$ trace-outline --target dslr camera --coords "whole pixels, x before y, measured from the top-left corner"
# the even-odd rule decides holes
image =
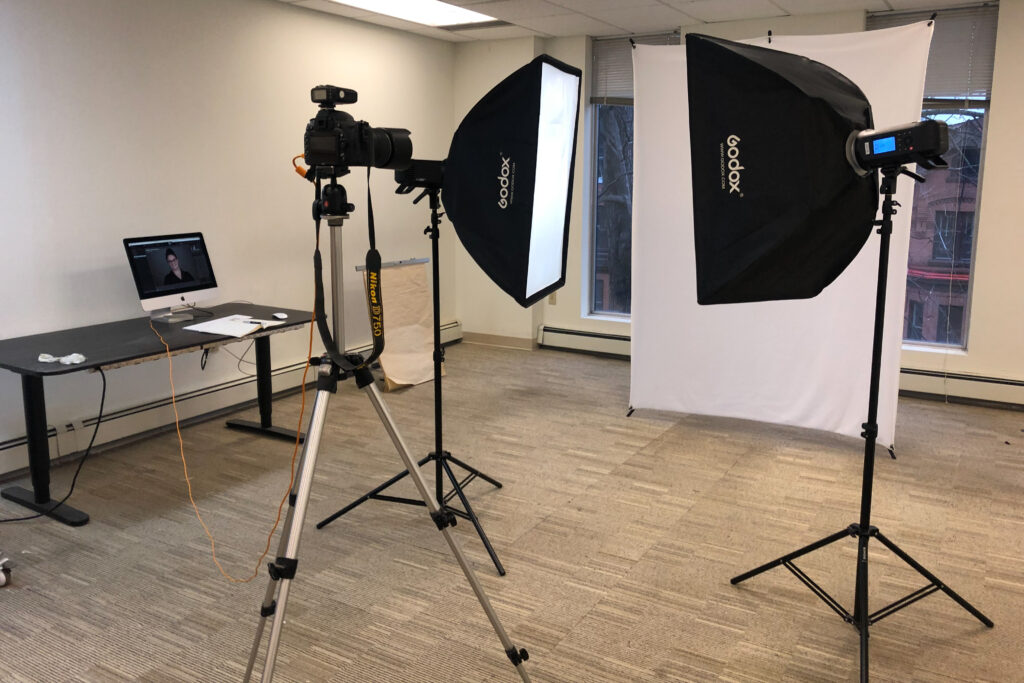
[[[364,121],[355,121],[352,115],[334,108],[338,105],[356,103],[357,91],[330,85],[320,85],[311,89],[311,100],[320,106],[318,113],[308,122],[304,138],[304,159],[310,167],[333,167],[339,175],[347,171],[349,166],[361,166],[394,169],[407,168],[412,156],[412,145],[409,130],[397,128],[374,128]]]

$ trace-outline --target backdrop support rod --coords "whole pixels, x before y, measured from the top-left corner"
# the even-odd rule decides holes
[[[986,626],[993,627],[993,622],[947,586],[870,524],[875,453],[878,432],[877,415],[883,341],[884,318],[892,220],[899,205],[893,198],[898,176],[905,173],[920,182],[922,178],[900,166],[883,168],[880,192],[884,197],[879,225],[880,244],[867,422],[862,425],[865,442],[859,522],[845,529],[731,579],[734,585],[775,567],[784,565],[844,619],[858,630],[860,635],[860,680],[865,683],[869,680],[869,627],[875,622],[940,589]],[[791,562],[796,559],[841,539],[847,536],[856,536],[858,545],[854,608],[852,614],[841,607],[835,599],[816,584]],[[877,537],[882,544],[929,581],[928,585],[915,591],[873,614],[868,611],[868,545],[871,537]]]
[[[440,339],[439,244],[440,204],[438,187],[428,187],[417,199],[427,196],[431,210],[431,224],[425,231],[431,240],[432,258],[433,352],[434,425],[435,449],[417,463],[421,466],[430,461],[435,462],[435,499],[441,508],[471,522],[476,530],[499,575],[504,576],[506,572],[470,503],[463,490],[466,484],[479,477],[497,488],[502,488],[502,483],[453,456],[443,448],[442,370],[444,358],[444,348]],[[419,505],[423,504],[421,500],[384,495],[384,491],[405,477],[410,472],[406,470],[395,475],[383,483],[318,523],[317,528],[322,528],[368,500]],[[468,472],[468,476],[460,480],[452,470],[451,463]],[[447,503],[455,497],[459,499],[463,509],[455,508]],[[447,477],[453,489],[446,494],[444,482]]]

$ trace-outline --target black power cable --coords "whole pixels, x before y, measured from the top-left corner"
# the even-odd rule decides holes
[[[104,371],[100,367],[98,370],[102,379],[102,390],[99,411],[92,436],[83,456],[80,460],[76,469],[69,491],[62,499],[51,506],[48,510],[32,515],[23,517],[0,519],[0,523],[26,521],[38,518],[47,515],[63,504],[69,499],[73,492],[79,475],[86,460],[89,456],[98,432],[99,426],[102,420],[107,385]]]

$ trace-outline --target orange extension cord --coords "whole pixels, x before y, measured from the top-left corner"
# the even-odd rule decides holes
[[[281,513],[294,485],[296,459],[299,451],[299,435],[302,425],[306,401],[306,379],[310,365],[315,317],[315,310],[310,323],[309,339],[306,364],[303,373],[301,388],[301,405],[296,437],[290,468],[290,478],[288,487],[279,504],[274,524],[267,536],[265,549],[257,560],[252,574],[244,579],[236,578],[227,573],[217,558],[215,540],[203,518],[194,499],[181,435],[179,414],[177,409],[173,375],[173,362],[169,346],[150,321],[150,327],[164,345],[169,365],[169,376],[171,391],[172,406],[174,410],[176,430],[182,464],[190,502],[210,542],[213,561],[222,575],[232,583],[247,583],[253,580],[258,574],[263,561],[269,552],[272,538],[281,520]]]

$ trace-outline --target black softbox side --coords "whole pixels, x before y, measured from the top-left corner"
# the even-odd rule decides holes
[[[454,135],[445,165],[441,199],[462,244],[480,267],[499,287],[523,306],[529,306],[564,284],[581,76],[582,71],[543,54],[516,71],[488,92],[467,114]]]
[[[823,64],[795,54],[688,33],[686,43],[698,303],[713,304],[808,298],[816,296],[841,273],[856,256],[870,234],[878,203],[876,175],[859,176],[847,159],[846,150],[851,133],[872,127],[871,107],[865,96],[851,80]]]

